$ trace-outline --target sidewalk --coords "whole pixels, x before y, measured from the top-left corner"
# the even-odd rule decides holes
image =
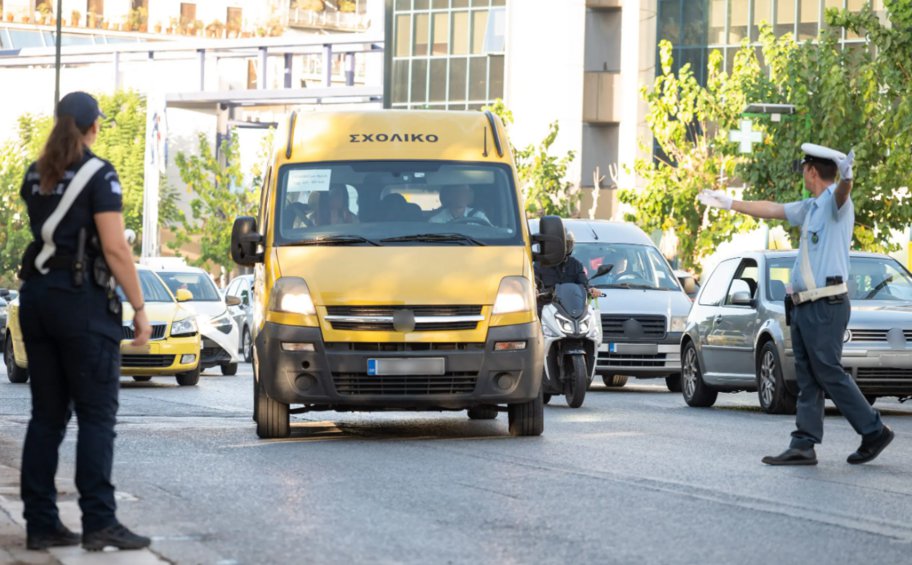
[[[168,564],[149,550],[133,551],[109,551],[94,553],[84,551],[80,546],[59,548],[53,548],[48,551],[27,551],[25,545],[25,525],[22,516],[22,503],[19,497],[19,470],[0,464],[0,563],[14,565],[162,565]],[[80,531],[80,512],[78,507],[76,491],[72,481],[58,476],[58,504],[61,520],[73,531]],[[117,492],[118,502],[137,499],[125,493]]]

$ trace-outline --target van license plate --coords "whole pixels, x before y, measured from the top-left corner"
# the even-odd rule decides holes
[[[367,366],[368,375],[374,376],[393,375],[445,375],[445,358],[383,358],[381,359],[368,359]]]

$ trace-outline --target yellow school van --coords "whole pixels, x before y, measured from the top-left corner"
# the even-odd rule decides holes
[[[278,135],[261,191],[259,217],[237,217],[232,236],[232,256],[239,265],[255,266],[254,307],[254,417],[260,438],[275,438],[289,435],[289,414],[311,411],[466,410],[471,419],[491,419],[506,410],[511,435],[539,435],[543,432],[542,371],[542,336],[536,308],[532,244],[538,244],[534,259],[549,265],[561,261],[564,253],[564,233],[560,218],[544,218],[535,241],[530,237],[508,140],[500,120],[488,112],[363,111],[291,114]]]

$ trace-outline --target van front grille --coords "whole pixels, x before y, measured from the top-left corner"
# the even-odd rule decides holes
[[[437,395],[469,394],[474,391],[477,381],[477,372],[448,372],[443,375],[423,376],[410,375],[406,376],[374,376],[363,373],[333,373],[333,378],[336,390],[341,395],[349,396],[368,395],[416,395],[420,396]]]
[[[603,338],[605,342],[621,339],[635,340],[648,339],[660,340],[666,336],[666,318],[662,316],[611,315],[602,315]]]
[[[475,330],[482,319],[482,306],[449,306],[327,306],[327,320],[334,330],[363,331],[395,331],[394,316],[401,311],[411,312],[415,319],[414,331],[448,331]]]

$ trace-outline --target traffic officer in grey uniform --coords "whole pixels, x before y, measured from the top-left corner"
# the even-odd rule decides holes
[[[763,457],[763,462],[770,465],[813,465],[817,463],[814,446],[822,441],[825,393],[831,398],[862,439],[860,447],[847,458],[848,463],[859,464],[874,460],[893,439],[894,432],[882,423],[880,415],[866,400],[851,377],[843,369],[841,363],[843,340],[850,314],[846,283],[848,277],[849,251],[854,225],[854,206],[851,199],[853,152],[846,154],[821,146],[807,143],[801,146],[805,156],[801,164],[805,186],[814,196],[805,200],[782,204],[766,201],[737,201],[721,191],[703,191],[697,198],[708,206],[737,211],[757,218],[787,220],[792,226],[801,226],[801,238],[798,256],[791,274],[791,287],[786,303],[790,325],[799,391],[796,424],[789,449],[779,455]],[[836,183],[837,169],[842,179]]]
[[[119,549],[136,549],[148,546],[150,539],[133,533],[116,521],[114,488],[111,478],[120,375],[121,305],[113,288],[112,273],[136,312],[133,320],[136,346],[147,342],[151,332],[131,251],[124,237],[121,187],[113,165],[93,155],[89,149],[98,135],[101,113],[96,100],[86,93],[74,92],[61,99],[56,110],[56,121],[39,160],[29,167],[19,193],[26,203],[34,241],[27,248],[21,269],[20,320],[30,369],[32,412],[25,441],[21,471],[21,491],[27,528],[27,549],[40,550],[55,546],[81,545],[88,550],[102,550],[110,545]],[[58,451],[73,411],[77,414],[78,430],[75,479],[82,513],[82,537],[72,532],[61,523],[56,502],[55,476],[58,464]]]

